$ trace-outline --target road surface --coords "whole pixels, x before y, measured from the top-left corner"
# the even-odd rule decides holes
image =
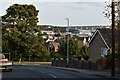
[[[2,72],[2,80],[47,80],[45,79],[49,80],[53,79],[54,80],[54,79],[65,80],[67,79],[70,80],[70,79],[74,80],[78,79],[76,80],[97,80],[95,79],[100,80],[105,80],[99,76],[92,75],[88,74],[84,74],[80,72],[69,71],[60,69],[53,68],[49,67],[45,67],[36,65],[16,65],[14,66],[13,67],[13,71],[11,72]]]

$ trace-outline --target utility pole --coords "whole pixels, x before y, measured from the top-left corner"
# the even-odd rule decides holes
[[[112,0],[112,61],[111,72],[111,76],[114,77],[115,75],[115,4],[114,0]]]
[[[67,35],[67,63],[66,67],[68,67],[69,63],[69,20],[70,19],[66,18],[67,22],[67,31],[66,29]]]

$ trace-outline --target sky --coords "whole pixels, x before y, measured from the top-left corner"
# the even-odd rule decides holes
[[[110,3],[111,0],[0,0],[0,7],[1,5],[0,12],[0,16],[4,15],[5,13],[6,15],[6,9],[10,6],[16,3],[19,4],[32,4],[37,8],[35,9],[39,10],[38,16],[39,22],[38,24],[41,25],[66,25],[67,23],[66,19],[64,18],[68,18],[70,22],[70,25],[110,25],[110,21],[107,19],[103,13],[105,10],[105,6]]]

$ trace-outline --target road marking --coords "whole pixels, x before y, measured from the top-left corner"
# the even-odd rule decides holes
[[[46,72],[41,71],[37,71],[44,74]]]
[[[54,78],[58,78],[57,77],[51,74],[48,74],[45,72],[37,70],[34,70],[35,71],[48,75]],[[34,69],[28,68],[31,70],[32,70]]]
[[[58,78],[57,77],[51,74],[46,74],[54,78]]]

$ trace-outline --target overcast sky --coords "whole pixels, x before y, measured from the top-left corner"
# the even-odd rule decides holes
[[[1,5],[0,12],[0,16],[4,15],[6,13],[6,9],[10,6],[16,3],[21,4],[33,4],[37,9],[38,11],[39,9],[38,19],[39,17],[39,23],[37,24],[41,24],[58,25],[65,25],[67,24],[67,20],[66,22],[65,18],[69,18],[71,26],[72,25],[109,25],[110,23],[110,22],[106,17],[105,18],[103,13],[105,10],[105,6],[110,3],[110,0],[0,0],[0,7]],[[104,2],[107,1],[107,3]]]

